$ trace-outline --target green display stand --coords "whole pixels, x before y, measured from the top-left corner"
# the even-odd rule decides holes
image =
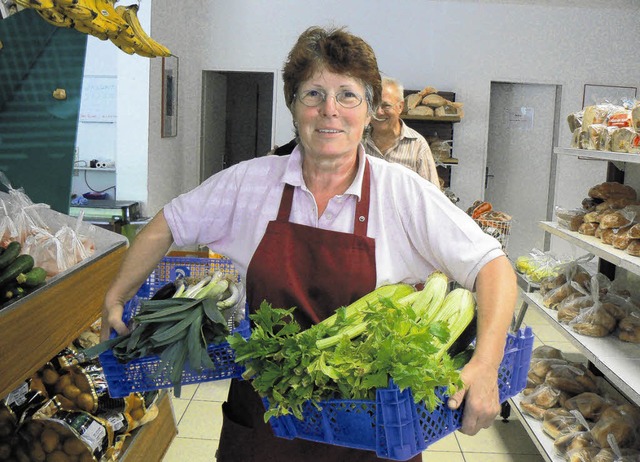
[[[69,210],[74,157],[87,41],[87,35],[72,29],[56,27],[45,22],[34,10],[26,9],[0,21],[0,40],[3,46],[0,50],[0,167],[15,188],[21,187],[34,202],[48,204],[56,211],[67,214]],[[65,89],[67,99],[59,100],[52,96],[55,89]]]

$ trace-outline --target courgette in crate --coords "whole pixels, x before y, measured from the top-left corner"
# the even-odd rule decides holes
[[[16,277],[16,281],[20,284],[27,287],[35,287],[45,282],[46,277],[47,275],[46,270],[40,267],[33,267],[30,271],[21,273]]]
[[[2,287],[11,281],[15,279],[22,273],[26,273],[30,271],[34,266],[34,260],[32,256],[27,254],[23,254],[16,257],[11,264],[4,269],[0,274],[0,287]]]
[[[0,256],[0,270],[1,270],[7,267],[19,256],[21,249],[21,244],[16,241],[11,241],[7,246],[4,251]]]

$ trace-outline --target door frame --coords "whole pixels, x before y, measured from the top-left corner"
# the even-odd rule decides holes
[[[554,151],[555,147],[559,146],[559,141],[560,125],[562,118],[562,91],[565,83],[556,81],[536,80],[537,79],[529,80],[501,78],[499,79],[490,79],[487,87],[488,101],[486,112],[486,119],[487,121],[484,154],[482,169],[483,174],[481,178],[482,188],[482,198],[484,199],[486,190],[485,185],[489,154],[488,149],[491,124],[490,120],[491,108],[491,88],[493,84],[539,85],[555,86],[555,101],[553,125],[552,146],[550,146],[550,176],[547,195],[546,216],[546,221],[552,221],[554,213],[555,196],[557,177],[557,157]],[[544,238],[544,245],[542,250],[547,251],[550,249],[551,237],[550,233],[545,233]]]
[[[281,86],[281,81],[280,70],[276,69],[244,68],[210,68],[201,70],[201,88],[200,129],[199,180],[201,184],[205,179],[205,165],[209,147],[206,134],[209,121],[216,111],[205,104],[209,96],[207,92],[207,73],[227,74],[234,73],[265,73],[274,75],[272,91],[273,95],[271,113],[271,140],[270,145],[273,146],[277,127],[277,108],[281,98],[278,90]],[[224,159],[224,152],[219,163],[220,168],[216,168],[215,173],[221,170]]]

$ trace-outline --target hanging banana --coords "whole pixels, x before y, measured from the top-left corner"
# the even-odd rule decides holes
[[[135,54],[145,57],[164,57],[171,56],[170,50],[149,36],[142,26],[138,17],[139,5],[135,4],[126,6],[122,5],[116,5],[117,0],[16,0],[17,4],[27,8],[35,9],[42,18],[49,23],[59,27],[74,28],[80,32],[94,36],[102,40],[109,40],[120,49],[128,54]]]

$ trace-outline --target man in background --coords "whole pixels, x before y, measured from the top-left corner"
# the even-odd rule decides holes
[[[440,189],[442,189],[431,150],[425,138],[416,131],[405,124],[400,118],[404,108],[404,89],[401,83],[392,78],[386,77],[382,79],[382,101],[370,123],[371,130],[364,142],[365,149],[368,154],[385,159],[390,162],[399,163],[415,171],[424,178],[436,185]]]

